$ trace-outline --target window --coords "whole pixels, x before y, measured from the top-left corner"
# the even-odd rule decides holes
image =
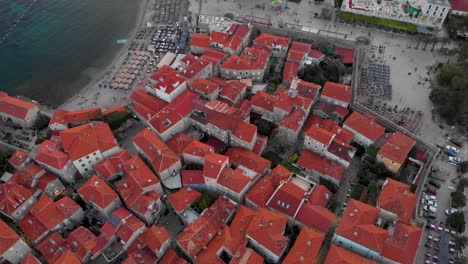
[[[89,159],[89,155],[85,157],[87,158],[85,159]]]
[[[440,6],[436,6],[435,11],[437,11],[439,7]]]
[[[426,13],[428,15],[430,10],[427,10]]]
[[[290,204],[287,204],[286,207],[286,209],[289,209],[290,208]]]
[[[96,156],[97,154],[98,153],[93,153],[93,156]]]
[[[436,11],[434,11],[433,16],[437,15],[436,14]]]
[[[281,203],[280,199],[279,201],[278,199],[277,205],[280,205]]]
[[[430,10],[432,6],[433,5],[429,5],[428,9]]]
[[[77,160],[80,162],[82,162],[82,159]]]
[[[86,173],[89,169],[87,168],[85,168]]]
[[[85,164],[81,164],[82,167],[85,167]]]
[[[445,12],[446,8],[444,7],[442,10],[442,12]]]

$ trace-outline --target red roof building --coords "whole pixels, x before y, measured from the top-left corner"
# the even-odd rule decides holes
[[[188,262],[179,256],[177,254],[173,249],[169,249],[166,253],[161,259],[159,263],[160,264],[187,264]]]
[[[19,184],[9,181],[5,183],[0,183],[0,210],[6,215],[18,221],[23,217],[28,207],[32,206],[27,203],[29,199],[33,198],[33,193]],[[23,209],[17,210],[21,207],[26,207],[26,209],[22,210]]]
[[[462,15],[466,15],[468,12],[468,2],[467,2],[463,0],[452,0],[450,1],[452,12],[452,13]]]
[[[189,87],[195,92],[199,94],[203,98],[207,100],[211,101],[217,98],[218,97],[220,88],[218,84],[209,80],[208,80],[201,78],[197,78],[193,81],[189,83]]]
[[[58,232],[53,232],[49,235],[37,245],[37,248],[48,263],[55,263],[55,261],[59,259],[65,252],[69,250],[69,246],[68,245]],[[74,264],[78,262],[72,262]]]
[[[346,108],[348,107],[352,100],[352,87],[350,86],[338,83],[327,81],[324,86],[321,95],[321,100],[332,104],[339,105]]]
[[[317,84],[310,82],[305,81],[298,78],[294,78],[291,83],[289,87],[289,90],[297,90],[297,93],[301,96],[308,98],[315,102],[316,99],[320,90],[321,90],[321,86]]]
[[[146,85],[146,91],[169,103],[176,97],[186,88],[185,79],[183,75],[178,73],[177,71],[166,65],[164,65],[158,70],[150,76],[150,85]]]
[[[337,163],[319,155],[311,151],[306,149],[301,155],[297,162],[298,165],[307,170],[313,171],[317,173],[321,176],[331,180],[337,183],[339,183],[344,173],[344,168]]]
[[[133,102],[132,108],[139,114],[139,116],[145,120],[149,120],[167,105],[168,103],[156,97],[151,95],[142,89],[137,89],[131,94],[130,98]]]
[[[210,60],[206,60],[202,58],[198,58],[194,63],[188,64],[188,66],[178,73],[181,77],[186,79],[188,81],[192,81],[199,77],[204,78],[209,78],[212,76],[213,72],[213,66]]]
[[[322,60],[325,56],[325,54],[321,51],[317,49],[312,49],[308,52],[307,57],[308,57],[312,59],[318,60]]]
[[[321,206],[315,205],[311,203],[304,203],[300,209],[296,217],[296,220],[305,225],[312,228],[318,232],[327,233],[331,224],[336,219],[336,215],[327,209]]]
[[[181,168],[181,163],[179,157],[155,134],[148,128],[145,128],[133,138],[133,142],[138,151],[150,162],[153,168],[158,175],[163,181],[170,175],[171,175],[173,170],[177,170]]]
[[[376,118],[372,115],[368,113],[361,114],[355,111],[347,118],[343,124],[344,128],[350,131],[354,134],[354,139],[357,143],[362,144],[366,146],[370,145],[376,141],[379,138],[385,134],[385,128],[376,122]]]
[[[26,188],[30,191],[33,192],[37,189],[33,188],[36,187],[38,181],[44,174],[45,176],[45,170],[34,163],[29,163],[24,169],[20,171],[16,171],[9,180],[9,182],[19,184]]]
[[[344,48],[335,48],[334,53],[343,57],[343,64],[353,64],[354,60],[354,49]]]
[[[275,211],[283,213],[295,219],[296,214],[297,214],[300,207],[302,205],[303,199],[308,197],[309,193],[294,183],[289,181],[287,181],[279,186],[279,187],[271,197],[269,201],[267,202],[267,206]]]
[[[270,49],[281,49],[287,51],[289,46],[291,42],[291,38],[283,37],[267,33],[261,33],[258,37],[253,40],[254,44],[262,44],[269,48]]]
[[[181,174],[182,180],[182,185],[185,186],[189,186],[196,185],[205,184],[205,179],[203,174],[203,170],[182,170]]]
[[[120,200],[117,194],[109,185],[98,177],[94,175],[85,182],[77,191],[77,192],[85,202],[92,205],[99,211],[105,215],[108,216],[116,209],[121,205]]]
[[[26,256],[21,263],[22,264],[41,264],[41,263],[30,251]]]
[[[130,247],[128,251],[129,255],[133,257],[137,263],[155,263],[158,258],[162,257],[169,245],[169,234],[164,227],[152,226],[146,230],[140,235]]]
[[[294,246],[293,246],[284,260],[283,263],[315,263],[321,246],[324,239],[324,235],[316,232],[304,226],[296,239]]]
[[[312,46],[311,44],[294,41],[293,41],[289,49],[288,55],[287,58],[288,61],[294,61],[300,64],[301,64],[305,57],[309,52]]]
[[[8,96],[6,93],[2,92],[0,95],[0,114],[4,119],[8,118],[17,123],[21,125],[32,126],[37,118],[39,110],[38,106],[36,104],[13,97]]]
[[[85,123],[98,118],[102,117],[101,110],[98,106],[93,108],[85,109],[81,110],[77,110],[71,111],[63,109],[57,109],[53,114],[50,120],[49,125],[50,129],[55,130],[63,130],[67,129],[70,124],[80,124]]]
[[[8,163],[12,166],[17,170],[18,170],[22,168],[30,161],[29,154],[29,153],[20,150],[16,150],[10,158],[9,157]]]
[[[381,255],[396,262],[404,264],[410,264],[415,263],[415,259],[420,245],[423,232],[421,228],[414,226],[405,224],[398,222],[395,226],[394,232],[392,238],[387,242],[385,247]]]
[[[413,215],[418,199],[416,195],[410,191],[411,186],[394,180],[390,178],[387,178],[384,183],[377,205],[378,207],[398,215],[398,220],[404,223],[408,224],[411,222]]]
[[[206,178],[212,179],[217,181],[223,170],[230,165],[229,158],[220,154],[212,153],[213,154],[207,154],[204,158],[203,176]]]
[[[289,238],[284,235],[287,222],[287,218],[284,216],[262,208],[260,208],[249,224],[246,231],[247,238],[252,241],[252,243],[257,251],[262,252],[267,252],[273,255],[272,257],[272,261],[277,261],[283,254],[289,242]]]
[[[190,51],[195,54],[203,54],[206,50],[210,48],[211,39],[210,35],[206,34],[193,34],[191,40],[190,47]]]
[[[215,152],[213,147],[194,139],[182,133],[180,133],[172,138],[167,142],[167,146],[177,154],[183,157],[185,163],[203,163],[203,157],[207,154]]]
[[[66,241],[70,247],[71,251],[79,258],[81,262],[86,263],[91,255],[92,250],[96,244],[96,236],[90,231],[83,226],[79,226],[79,227],[72,231],[69,235]]]
[[[203,248],[215,235],[217,231],[216,227],[205,218],[201,217],[195,221],[190,224],[178,235],[176,240],[178,245],[184,251],[190,256],[196,256]]]
[[[31,250],[25,242],[21,240],[21,238],[16,234],[14,230],[7,225],[3,220],[0,220],[0,258],[8,263],[19,263],[26,253],[27,253]]]
[[[296,77],[298,73],[300,68],[300,64],[294,61],[287,61],[286,63],[285,61],[283,72],[283,82],[288,83],[289,83]]]
[[[60,137],[64,151],[69,155],[70,159],[81,174],[87,174],[91,172],[92,166],[104,158],[114,154],[121,149],[120,148],[108,124],[99,122],[88,123],[88,124],[75,127],[60,132]]]
[[[372,250],[381,253],[385,245],[385,241],[391,236],[388,231],[376,225],[375,224],[379,215],[380,210],[376,208],[358,201],[351,199],[349,201],[341,221],[336,230],[336,234],[344,237]]]
[[[236,105],[240,103],[240,102],[244,97],[246,93],[247,88],[246,84],[236,80],[232,80],[234,81],[225,82],[225,85],[222,85],[222,86],[219,97],[220,97],[220,100],[224,100],[232,105]]]
[[[357,263],[364,264],[376,264],[379,262],[372,261],[338,246],[332,245],[329,251],[326,259],[324,263],[327,264],[353,264]]]
[[[244,193],[251,182],[251,179],[246,175],[245,175],[243,170],[238,168],[234,170],[230,168],[224,168],[220,176],[217,181],[219,185],[225,188],[228,193],[231,192],[236,199],[234,200],[242,200]]]
[[[292,173],[287,170],[282,166],[278,165],[268,174],[259,180],[256,184],[249,192],[246,197],[246,202],[249,206],[253,206],[255,208],[261,207],[262,208],[266,208],[268,201],[273,194],[276,189],[281,185],[281,182],[286,181],[291,177]]]
[[[172,194],[168,195],[168,199],[171,204],[174,208],[177,213],[181,213],[186,209],[192,205],[201,195],[201,193],[191,188],[181,188],[176,192]]]
[[[225,155],[230,158],[228,159],[233,163],[237,164],[240,168],[246,171],[250,170],[256,173],[252,178],[260,177],[266,174],[270,168],[272,162],[256,154],[251,151],[241,148],[229,148]]]
[[[60,264],[64,263],[71,264],[80,264],[82,263],[78,257],[72,251],[68,250],[66,250],[64,254],[60,256],[57,260],[52,263],[53,264]]]
[[[410,137],[409,137],[398,131],[390,136],[388,140],[379,151],[377,155],[378,160],[382,162],[390,169],[393,164],[387,164],[386,159],[390,160],[390,162],[399,164],[397,171],[400,167],[406,160],[411,150],[415,145],[416,141]]]

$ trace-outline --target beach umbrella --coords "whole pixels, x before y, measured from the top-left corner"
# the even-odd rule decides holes
[[[133,79],[135,79],[136,76],[133,74],[132,74],[129,76]]]
[[[138,74],[139,72],[139,70],[134,70],[133,72],[134,74]]]

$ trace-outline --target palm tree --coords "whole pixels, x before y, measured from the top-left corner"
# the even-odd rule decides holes
[[[455,239],[456,248],[458,252],[462,252],[465,247],[467,246],[468,242],[468,238],[464,236],[460,235],[462,236],[456,236]]]

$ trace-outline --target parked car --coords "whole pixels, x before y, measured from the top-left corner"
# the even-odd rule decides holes
[[[423,216],[426,218],[432,219],[436,219],[437,215],[437,214],[432,212],[426,211],[423,213]]]
[[[436,213],[437,211],[437,209],[436,208],[432,206],[427,205],[423,207],[424,210],[428,212]]]
[[[431,180],[430,179],[429,184],[432,185],[438,189],[438,187],[439,189],[441,185],[439,185],[441,184],[433,180]]]
[[[434,195],[426,194],[424,197],[425,200],[436,200],[436,196]]]
[[[450,156],[449,159],[450,163],[457,165],[462,162],[461,161],[460,159],[456,157]]]
[[[449,149],[445,148],[444,151],[445,154],[449,156],[455,157],[459,154],[458,153],[451,149]]]
[[[433,195],[437,195],[437,190],[432,188],[428,188],[424,191],[427,193]]]
[[[437,202],[433,200],[426,200],[425,203],[427,205],[434,206],[432,207],[437,207]]]
[[[446,215],[452,215],[454,213],[458,212],[458,209],[454,208],[448,208],[450,209],[446,209],[445,212]]]
[[[459,150],[455,147],[448,145],[445,147],[445,149],[450,150],[458,154],[459,152]]]

